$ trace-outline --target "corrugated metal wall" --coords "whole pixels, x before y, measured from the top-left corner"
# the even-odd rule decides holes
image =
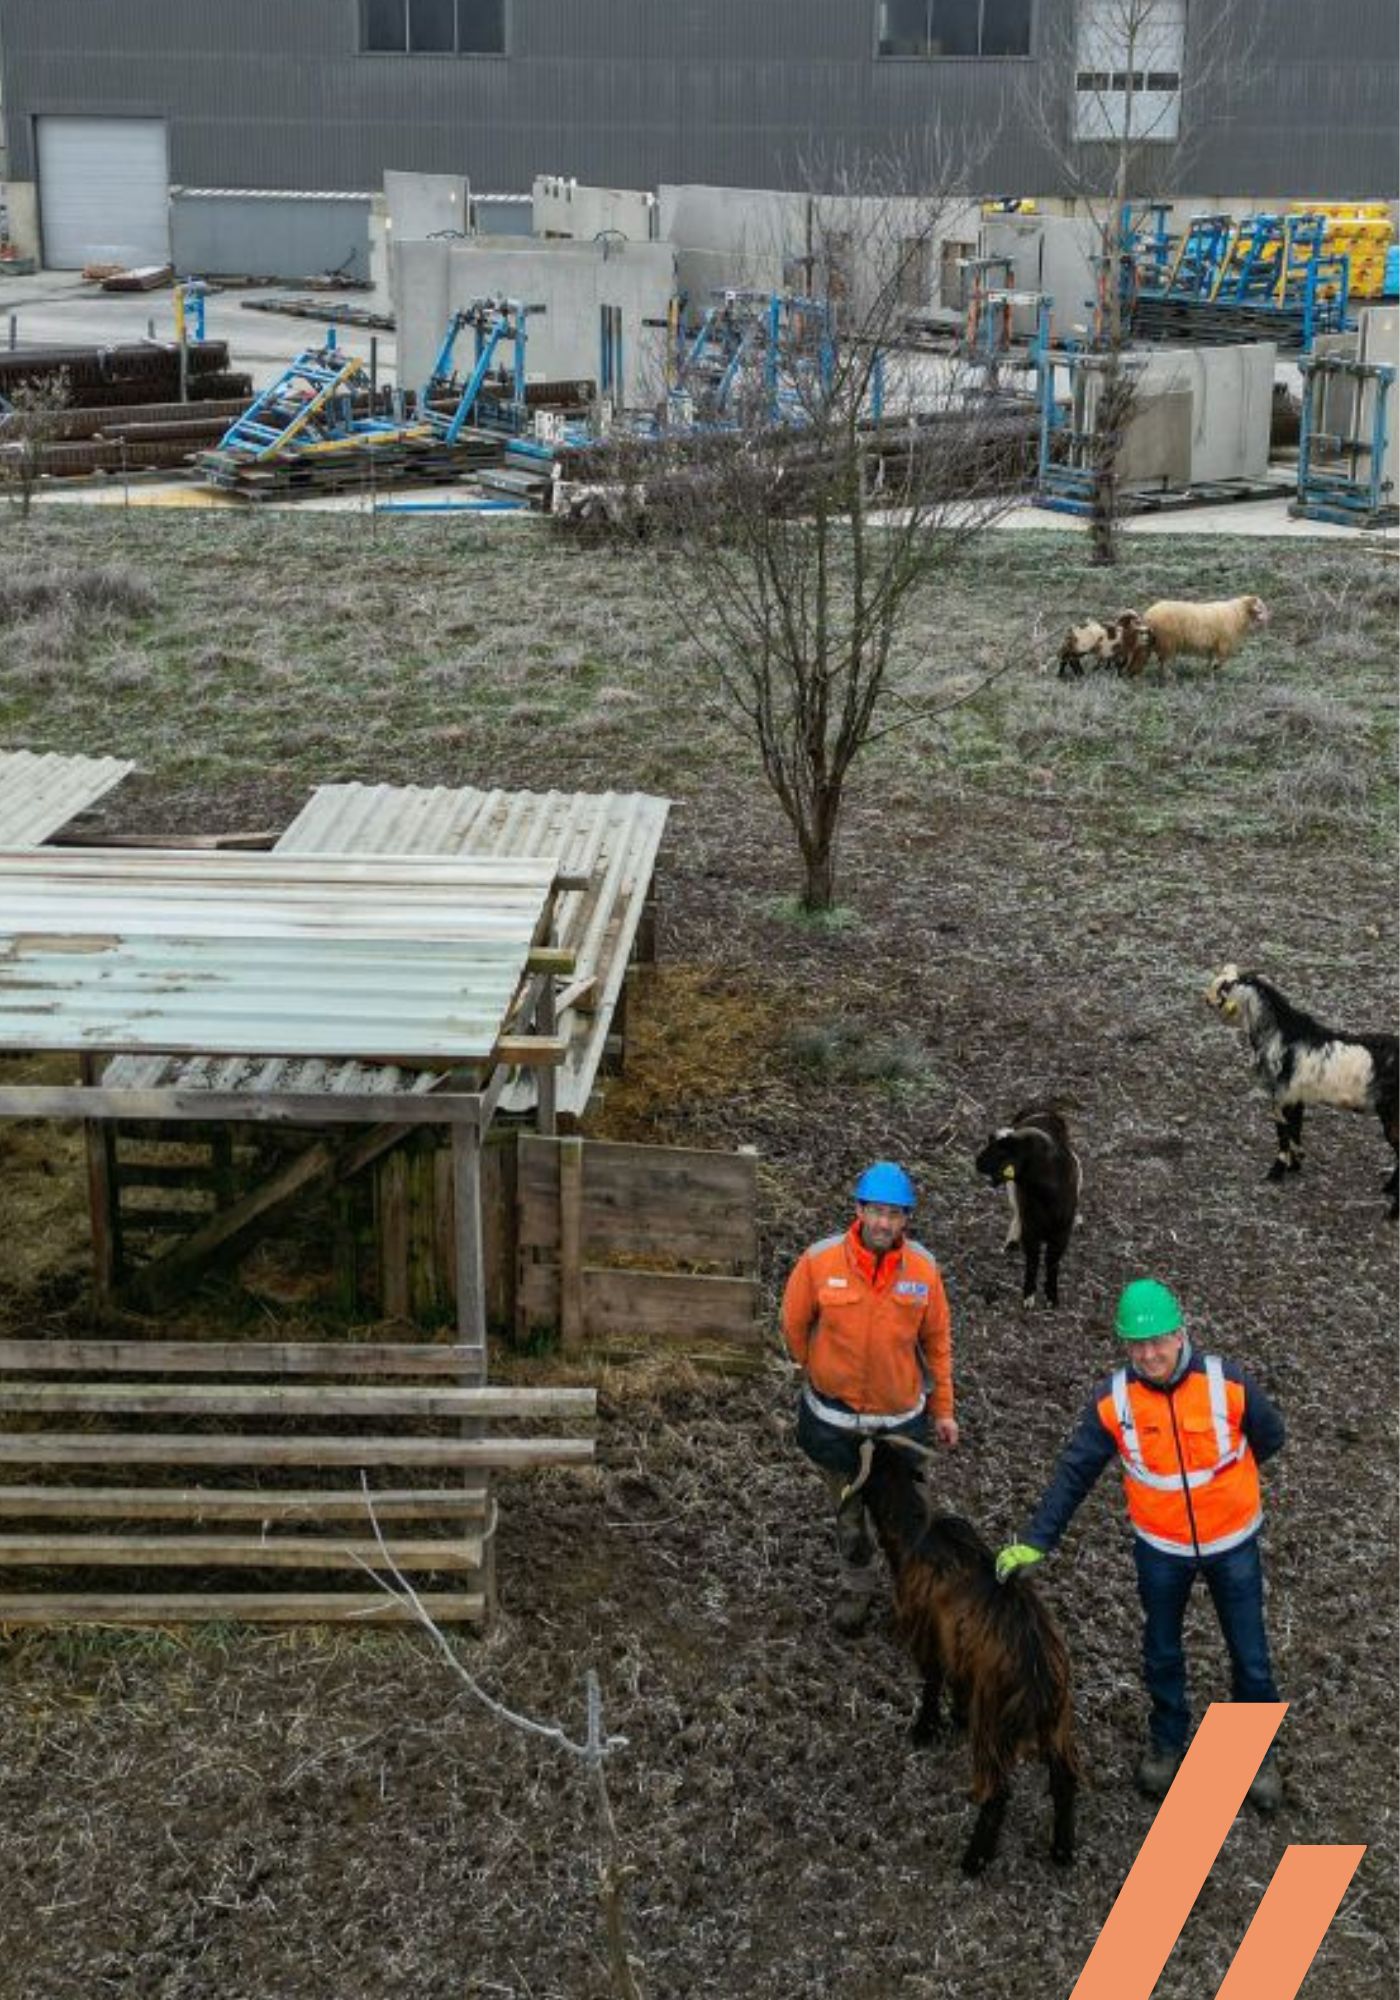
[[[1035,61],[894,62],[875,60],[876,0],[511,0],[507,58],[360,55],[357,0],[0,0],[0,35],[13,176],[33,178],[32,117],[48,112],[167,117],[173,181],[190,185],[352,189],[376,186],[385,167],[465,173],[477,188],[526,189],[537,172],[556,171],[615,186],[694,181],[753,186],[800,186],[870,152],[926,147],[935,126],[952,141],[980,191],[1056,191],[1054,157],[1036,142],[1023,97],[1042,69]],[[1256,47],[1191,114],[1196,128],[1185,193],[1393,197],[1396,193],[1397,14],[1394,0],[1241,0],[1257,27]],[[1073,0],[1039,0],[1040,47],[1054,43]]]

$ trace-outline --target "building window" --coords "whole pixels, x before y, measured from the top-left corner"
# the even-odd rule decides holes
[[[1032,0],[880,0],[878,53],[883,57],[945,58],[1026,56],[1030,54]]]
[[[1081,0],[1077,20],[1078,45],[1075,84],[1075,134],[1080,141],[1176,141],[1180,131],[1180,105],[1186,34],[1186,0]]]
[[[361,0],[361,49],[376,53],[460,55],[500,55],[506,53],[505,0]]]

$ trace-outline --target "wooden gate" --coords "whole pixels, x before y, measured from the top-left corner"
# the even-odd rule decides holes
[[[540,1330],[557,1331],[565,1348],[614,1338],[682,1344],[712,1340],[750,1344],[759,1339],[755,1156],[564,1138],[552,1139],[521,1133],[517,1141],[516,1180],[517,1261],[515,1311],[517,1331],[526,1338]]]

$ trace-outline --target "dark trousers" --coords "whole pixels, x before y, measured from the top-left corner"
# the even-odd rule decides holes
[[[1197,1573],[1205,1576],[1231,1662],[1233,1698],[1245,1702],[1274,1702],[1280,1699],[1272,1674],[1264,1619],[1262,1572],[1257,1534],[1241,1545],[1222,1554],[1199,1558],[1162,1552],[1137,1538],[1134,1543],[1139,1591],[1144,1613],[1143,1666],[1151,1707],[1149,1730],[1154,1748],[1184,1751],[1191,1722],[1182,1634],[1186,1607]]]
[[[801,1396],[798,1403],[796,1434],[798,1444],[808,1458],[825,1474],[837,1474],[845,1483],[854,1478],[859,1468],[861,1434],[826,1423],[812,1411],[805,1397]],[[929,1441],[929,1415],[927,1407],[915,1417],[882,1435],[906,1436],[922,1444]]]

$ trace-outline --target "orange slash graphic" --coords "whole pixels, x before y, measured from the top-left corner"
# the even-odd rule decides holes
[[[1069,2000],[1148,2000],[1288,1707],[1283,1702],[1212,1704],[1148,1833]],[[1292,1846],[1288,1848],[1215,2000],[1293,2000],[1365,1849],[1360,1846]]]

